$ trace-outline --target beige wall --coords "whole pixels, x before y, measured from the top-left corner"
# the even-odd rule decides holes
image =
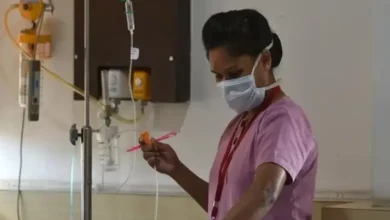
[[[346,190],[369,190],[371,173],[370,160],[371,140],[370,131],[371,111],[370,107],[371,87],[366,83],[370,81],[371,55],[362,51],[371,51],[371,18],[370,2],[365,0],[352,0],[338,1],[337,6],[328,1],[280,1],[267,1],[245,0],[241,1],[223,0],[202,0],[193,2],[192,65],[192,90],[193,100],[181,133],[175,140],[173,145],[187,165],[203,177],[207,176],[218,139],[217,133],[221,132],[230,115],[217,92],[206,61],[201,43],[201,28],[205,19],[213,12],[234,8],[249,7],[260,9],[269,19],[282,38],[286,53],[280,73],[284,81],[283,86],[293,98],[306,109],[321,147],[321,162],[317,184],[318,189]],[[82,125],[83,105],[79,102],[72,102],[73,93],[50,77],[44,77],[42,116],[40,123],[29,123],[26,131],[23,182],[29,183],[33,180],[52,180],[69,183],[70,166],[73,150],[66,141],[69,127],[74,122]],[[17,104],[18,66],[18,52],[4,36],[4,32],[0,29],[0,99],[0,120],[4,126],[0,126],[0,180],[16,180],[19,165],[18,154],[20,119],[20,109]],[[53,59],[44,63],[71,83],[73,79],[73,1],[65,1],[55,0],[56,10],[53,16],[47,15],[47,25],[53,34],[55,49]],[[94,200],[94,220],[103,219],[123,219],[148,220],[153,219],[154,197],[117,195],[95,195]],[[55,220],[69,219],[69,202],[67,193],[26,192],[24,195],[26,220]],[[205,220],[205,214],[191,199],[184,197],[163,197],[160,202],[160,220],[190,219]],[[0,220],[16,220],[16,193],[2,191],[0,195]],[[132,184],[154,184],[154,174],[142,160],[138,160],[136,172],[130,182]],[[112,174],[107,174],[106,182],[117,185],[127,176],[130,162],[127,155],[123,153],[121,170]],[[25,22],[21,22],[18,13],[13,13],[10,19],[12,33],[16,35],[20,30],[28,26]],[[96,149],[94,159],[94,183],[101,180]],[[130,134],[121,138],[121,149],[127,147],[133,140]],[[4,9],[17,0],[0,0],[0,8]],[[325,203],[317,202],[315,209],[316,216],[320,216],[320,207]],[[338,108],[326,104],[332,94],[332,101]],[[344,88],[345,92],[342,97],[338,95],[339,89],[334,88]],[[96,115],[97,108],[92,107],[92,116]],[[172,183],[162,177],[160,183]],[[302,15],[312,18],[303,22]],[[98,121],[93,117],[93,126],[97,126]],[[131,105],[123,112],[131,113]],[[349,10],[352,3],[357,10]],[[80,177],[78,166],[75,176]],[[214,120],[198,120],[206,117]],[[77,212],[80,204],[76,203]],[[354,83],[349,82],[353,77]],[[52,132],[48,137],[47,131]]]
[[[373,205],[372,201],[361,201],[359,202],[349,203],[330,206],[328,207],[324,207],[322,210],[321,220],[390,220],[390,208],[389,203],[385,204],[381,204],[382,206]]]
[[[152,220],[154,216],[154,206],[155,196],[141,196],[119,195],[99,194],[93,196],[93,220]],[[69,220],[69,197],[68,193],[34,192],[25,192],[23,195],[24,202],[23,209],[24,220]],[[159,220],[206,220],[207,216],[191,198],[187,197],[161,197],[159,208]],[[16,192],[4,191],[0,191],[0,220],[16,220]],[[325,205],[338,204],[337,202],[315,202],[315,216],[314,220],[320,220],[321,212],[321,207]],[[75,197],[75,210],[76,220],[79,219],[80,208],[79,197]]]
[[[119,195],[99,194],[93,196],[93,219],[96,220],[126,220],[130,219],[145,220],[152,220],[154,216],[154,206],[155,196],[139,196]],[[69,220],[69,193],[27,192],[23,194],[24,202],[24,210],[25,220]],[[189,197],[160,197],[159,220],[191,219],[198,220],[207,219],[204,213]],[[0,220],[16,220],[16,192],[4,191],[0,193]],[[79,219],[80,207],[78,195],[75,199],[75,220]],[[183,218],[184,215],[188,217]]]
[[[283,78],[283,88],[305,109],[312,124],[321,149],[317,186],[317,190],[370,190],[371,166],[371,80],[372,55],[367,51],[371,51],[371,1],[363,0],[353,0],[309,1],[303,0],[287,1],[283,0],[269,1],[247,0],[194,0],[192,10],[192,82],[191,89],[192,101],[179,135],[171,142],[185,164],[206,179],[214,155],[220,134],[231,117],[231,112],[219,95],[203,50],[201,39],[201,30],[202,26],[211,13],[229,9],[247,7],[259,9],[266,15],[275,30],[280,34],[285,51],[282,67],[278,71]],[[40,123],[28,123],[25,135],[23,182],[27,185],[36,180],[48,181],[47,185],[39,185],[39,188],[53,188],[50,181],[69,183],[70,167],[73,149],[67,140],[70,125],[76,121],[79,127],[83,124],[83,103],[73,101],[73,92],[47,75],[44,75],[43,86],[42,116]],[[18,52],[5,36],[0,26],[0,122],[0,180],[13,180],[17,178],[19,163],[18,156],[21,110],[17,104],[18,78]],[[53,59],[45,61],[45,65],[69,81],[73,82],[73,0],[54,0],[56,10],[53,15],[46,14],[46,27],[53,35]],[[145,184],[154,184],[154,174],[144,161],[138,158],[137,167],[129,183],[134,185]],[[126,177],[132,162],[128,154],[122,154],[120,171],[105,174],[107,184],[119,186]],[[10,19],[11,32],[15,35],[28,26],[27,22],[21,22],[21,16],[16,12],[12,12]],[[97,145],[94,145],[94,183],[98,183],[101,179]],[[120,148],[122,151],[133,142],[132,134],[121,135]],[[19,2],[16,0],[0,0],[0,17],[11,3]],[[94,128],[98,127],[97,108],[92,104],[91,121]],[[122,114],[131,119],[131,105],[125,105]],[[161,177],[160,184],[173,184],[170,179]],[[81,175],[77,166],[75,177],[77,183]],[[127,130],[132,126],[121,126],[121,130]],[[162,109],[171,113],[171,108]]]

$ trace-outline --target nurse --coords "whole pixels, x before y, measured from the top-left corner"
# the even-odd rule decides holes
[[[203,42],[213,75],[229,107],[237,113],[225,130],[221,138],[208,181],[202,180],[182,163],[175,152],[169,145],[153,141],[151,145],[142,145],[144,157],[151,167],[156,167],[157,171],[169,175],[209,214],[209,219],[222,220],[307,220],[312,219],[313,201],[317,168],[317,146],[308,120],[302,109],[282,91],[273,74],[273,69],[279,66],[283,55],[281,42],[277,34],[272,32],[266,18],[256,10],[246,9],[219,13],[211,16],[205,24],[202,32]]]

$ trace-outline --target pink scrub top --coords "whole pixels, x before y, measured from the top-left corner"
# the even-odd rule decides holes
[[[209,217],[211,220],[211,212],[218,182],[218,177],[221,163],[231,138],[233,138],[233,144],[239,144],[240,145],[234,155],[227,171],[227,178],[222,193],[221,201],[219,202],[217,220],[222,220],[233,206],[237,203],[246,190],[251,184],[253,180],[256,168],[265,163],[274,163],[285,169],[291,182],[285,185],[279,197],[270,211],[263,220],[308,220],[312,219],[314,193],[315,193],[315,183],[317,168],[317,159],[318,155],[317,144],[313,135],[311,127],[303,110],[288,97],[283,97],[258,115],[240,143],[234,141],[241,134],[240,127],[246,126],[238,126],[240,115],[234,118],[222,135],[216,156],[210,173],[209,182]],[[237,126],[238,130],[235,137],[232,136]]]

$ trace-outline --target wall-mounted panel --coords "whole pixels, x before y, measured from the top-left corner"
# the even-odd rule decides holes
[[[134,69],[150,69],[151,78],[152,101],[172,103],[189,101],[190,95],[190,0],[168,0],[164,1],[134,0],[135,24],[134,47],[139,49],[139,59],[134,61]],[[90,2],[90,91],[92,96],[101,97],[99,70],[103,68],[128,67],[130,58],[130,34],[127,27],[124,3],[118,0],[114,1],[95,0]],[[74,38],[75,42],[74,81],[78,87],[84,88],[84,1],[75,0],[75,33]],[[83,99],[79,96],[75,95],[75,99]]]

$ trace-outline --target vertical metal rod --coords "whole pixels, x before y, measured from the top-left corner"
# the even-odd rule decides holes
[[[85,113],[84,117],[85,121],[85,125],[82,129],[83,142],[82,153],[82,167],[83,173],[81,190],[82,188],[81,197],[81,220],[92,220],[92,159],[92,129],[90,125],[90,71],[89,60],[90,56],[89,39],[90,25],[89,21],[90,17],[89,13],[90,11],[89,0],[84,0],[84,75],[84,95]]]
[[[83,164],[82,162],[83,170],[83,176],[82,185],[81,190],[82,188],[81,201],[81,219],[84,220],[91,220],[92,218],[92,188],[91,190],[92,184],[92,131],[91,127],[83,127],[82,131],[83,137],[83,143],[82,154]]]
[[[85,100],[84,98],[85,104],[85,126],[90,126],[90,102],[89,104],[90,96],[90,70],[89,61],[90,57],[89,44],[89,35],[90,29],[89,31],[90,26],[89,21],[89,12],[90,8],[89,4],[89,0],[84,0],[84,70],[85,74],[84,83],[84,90]]]

